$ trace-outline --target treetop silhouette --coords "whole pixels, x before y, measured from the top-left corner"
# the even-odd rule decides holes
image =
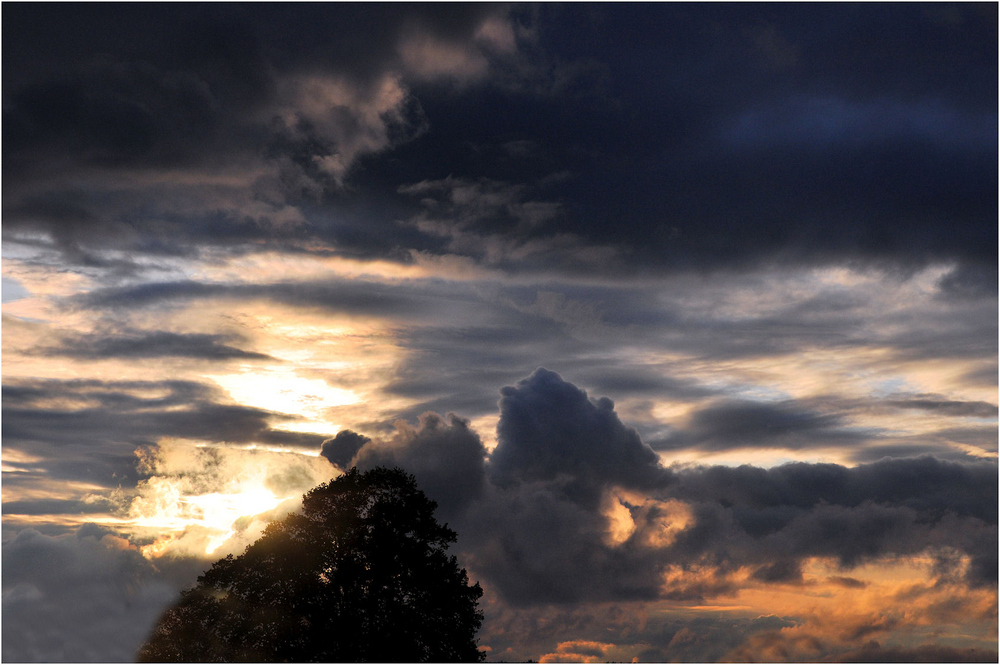
[[[242,662],[454,662],[483,660],[485,654],[477,649],[475,637],[483,618],[476,605],[483,592],[478,584],[470,586],[466,572],[445,549],[456,540],[455,532],[439,524],[432,515],[436,505],[418,489],[413,477],[399,469],[377,468],[362,474],[355,469],[305,494],[301,511],[267,526],[262,537],[237,557],[229,556],[215,563],[161,618],[138,655],[140,661]]]

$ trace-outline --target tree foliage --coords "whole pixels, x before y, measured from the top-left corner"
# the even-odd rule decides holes
[[[215,563],[162,617],[138,655],[140,661],[367,662],[451,662],[483,660],[484,655],[476,646],[475,635],[483,619],[476,605],[482,593],[478,583],[470,587],[466,573],[446,551],[457,535],[432,516],[436,505],[417,488],[413,477],[398,469],[377,468],[361,474],[356,469],[305,494],[301,511],[269,525],[261,538],[238,557],[229,556]]]

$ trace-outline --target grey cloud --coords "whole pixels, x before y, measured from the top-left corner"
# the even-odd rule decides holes
[[[339,246],[353,244],[364,249],[373,239],[339,232],[322,213],[316,223],[283,229],[279,219],[293,206],[299,219],[307,206],[345,198],[344,180],[361,160],[416,138],[429,127],[410,85],[452,78],[454,71],[426,71],[425,63],[454,63],[457,52],[491,66],[516,56],[518,40],[503,7],[423,8],[331,8],[293,12],[275,7],[251,14],[224,7],[169,8],[164,6],[109,13],[98,8],[68,10],[54,14],[39,10],[21,9],[8,15],[8,53],[23,64],[15,70],[5,69],[4,127],[12,138],[4,152],[5,196],[5,239],[16,240],[47,233],[66,263],[108,267],[102,251],[115,248],[144,254],[197,253],[197,243],[253,248],[252,239],[280,240],[333,237]],[[102,49],[78,38],[78,25],[101,25]],[[420,44],[426,57],[411,63],[406,57],[411,44]],[[396,233],[392,223],[384,223],[372,237]],[[193,213],[185,201],[207,199]],[[498,49],[497,38],[510,34],[512,42]],[[157,25],[155,33],[145,34],[135,26]],[[219,175],[224,186],[203,185]],[[398,238],[374,243],[394,247]],[[328,35],[340,32],[335,47]],[[357,28],[343,34],[343,24]]]
[[[995,455],[998,449],[998,435],[996,426],[982,425],[978,426],[951,427],[909,436],[886,436],[868,445],[854,449],[850,453],[851,458],[858,462],[867,462],[876,461],[884,457],[915,457],[923,455],[931,455],[942,460],[969,462],[976,462]]]
[[[982,426],[976,427],[956,427],[941,430],[935,433],[939,436],[947,440],[977,446],[987,452],[997,452],[997,438],[998,434],[996,426]]]
[[[798,561],[785,559],[781,559],[776,562],[759,567],[754,572],[752,578],[767,582],[801,583],[803,578],[801,567]]]
[[[506,602],[519,607],[541,604],[620,600],[648,600],[658,597],[661,582],[660,573],[666,563],[662,556],[641,547],[610,548],[605,541],[606,522],[596,506],[573,500],[572,475],[560,481],[523,483],[517,487],[493,492],[471,515],[465,529],[468,534],[463,553],[471,571],[498,592]]]
[[[670,366],[658,368],[647,365],[627,365],[615,367],[599,366],[577,372],[581,379],[596,389],[609,394],[652,396],[659,398],[667,397],[677,399],[692,400],[714,395],[715,391],[692,380],[683,380],[670,376]]]
[[[996,522],[996,506],[985,500],[996,483],[994,462],[982,461],[976,464],[961,464],[941,461],[929,456],[912,459],[887,460],[851,468],[830,464],[792,463],[768,469],[746,466],[736,468],[717,466],[693,468],[680,475],[681,480],[670,493],[681,499],[762,508],[785,506],[806,509],[821,504],[856,507],[868,500],[877,504],[904,505],[919,511],[951,510],[960,515],[968,515],[990,522]]]
[[[998,292],[998,275],[996,267],[976,265],[960,265],[945,275],[938,281],[939,297],[943,300],[956,298],[966,300],[996,299]]]
[[[985,359],[982,366],[969,371],[962,376],[961,379],[980,386],[995,386],[1000,376],[997,363],[995,359],[991,362]]]
[[[868,586],[868,583],[851,577],[839,576],[832,576],[827,578],[827,580],[848,588],[863,588]]]
[[[420,418],[416,428],[400,423],[392,439],[368,441],[359,449],[351,463],[364,471],[377,466],[400,466],[413,474],[421,488],[433,500],[437,502],[443,518],[454,523],[470,505],[479,499],[484,488],[486,451],[479,437],[469,426],[468,422],[451,413],[445,418],[433,413],[425,413]]]
[[[53,499],[35,499],[37,500],[5,501],[2,505],[3,515],[71,515],[86,514],[95,512],[95,505],[86,501]],[[97,506],[98,510],[108,508],[107,501],[100,501]],[[16,482],[11,485],[16,486]]]
[[[426,312],[428,304],[449,307],[448,296],[460,295],[447,286],[427,286],[410,289],[402,286],[362,280],[331,280],[311,282],[259,284],[209,284],[193,281],[161,282],[123,287],[109,287],[92,291],[71,301],[73,305],[91,308],[129,309],[161,303],[186,302],[211,298],[251,299],[264,298],[291,305],[319,307],[329,310],[387,316],[419,315]]]
[[[952,416],[986,418],[997,418],[997,406],[986,402],[978,401],[961,401],[942,399],[938,396],[928,395],[899,400],[886,400],[887,404],[898,408],[931,411],[938,412]]]
[[[370,438],[349,430],[342,430],[334,437],[323,442],[320,454],[336,466],[344,470],[348,469],[351,461],[362,447],[371,440]]]
[[[317,450],[325,439],[324,435],[280,430],[280,423],[288,417],[282,414],[226,403],[221,390],[205,384],[181,381],[113,381],[81,380],[75,381],[35,380],[4,383],[3,389],[3,436],[5,448],[24,452],[41,460],[23,466],[22,470],[4,479],[9,485],[40,489],[53,479],[85,480],[111,490],[120,485],[132,486],[137,480],[133,452],[138,446],[151,445],[164,438],[181,438],[240,444],[257,443]],[[21,509],[33,511],[32,504],[4,506],[5,513]],[[92,512],[108,511],[108,506],[97,504]]]
[[[390,443],[366,443],[356,456],[356,464],[397,464],[429,479],[429,490],[443,496],[462,538],[459,544],[464,563],[507,602],[522,607],[551,603],[650,599],[699,600],[736,590],[726,572],[747,566],[764,583],[805,583],[801,561],[812,556],[836,557],[845,572],[868,560],[930,552],[936,556],[955,548],[972,558],[964,583],[974,586],[996,584],[996,463],[991,461],[954,463],[929,457],[884,460],[851,468],[830,464],[793,463],[769,469],[721,466],[665,469],[636,433],[620,422],[609,399],[594,400],[555,373],[542,369],[501,392],[497,445],[484,465],[481,444],[457,421],[426,414],[418,428],[406,428]],[[641,506],[625,501],[634,529],[622,542],[609,542],[608,490],[631,488],[659,501],[677,499],[690,506],[694,521],[676,534],[674,542],[657,545],[649,537],[658,527],[664,504]],[[824,429],[832,422],[809,414],[804,417],[786,408],[749,413],[750,428],[764,432],[774,416],[784,429]],[[707,565],[719,569],[716,578],[664,588],[662,574],[667,565]],[[469,479],[464,486],[442,470],[449,437],[461,462],[451,472]],[[745,405],[726,412],[734,429]],[[437,487],[456,482],[451,492]]]
[[[681,560],[708,556],[710,560],[764,564],[780,556],[836,556],[846,570],[871,557],[912,554],[925,549],[958,547],[972,556],[974,563],[966,581],[975,585],[996,583],[995,548],[986,547],[996,536],[996,502],[991,499],[996,486],[996,463],[957,464],[924,457],[915,459],[887,460],[851,468],[828,464],[790,464],[771,469],[710,467],[679,473],[670,494],[695,505],[696,525],[680,534],[670,553]]]
[[[837,655],[833,662],[864,663],[939,662],[997,662],[997,651],[968,647],[964,648],[935,644],[925,644],[915,647],[893,646],[882,646],[879,642],[871,640],[857,649]]]
[[[698,410],[691,416],[686,428],[676,431],[665,440],[654,444],[659,449],[671,449],[694,447],[710,450],[725,450],[743,447],[762,446],[795,449],[833,445],[858,444],[876,436],[876,432],[846,427],[840,416],[811,411],[792,401],[777,403],[764,403],[745,401],[723,401]]]
[[[451,410],[473,417],[496,412],[496,386],[512,383],[522,376],[521,368],[535,364],[543,357],[569,362],[568,357],[560,357],[559,352],[571,353],[555,324],[529,319],[519,314],[512,317],[485,297],[478,308],[478,319],[473,325],[421,326],[407,330],[400,342],[409,352],[397,368],[394,378],[386,384],[385,389],[392,393],[421,400],[401,415],[411,419],[428,410],[442,412]]]
[[[214,334],[178,333],[163,331],[122,331],[127,334],[110,333],[86,335],[64,338],[60,346],[37,348],[33,352],[48,355],[58,355],[89,359],[110,358],[145,358],[172,357],[193,358],[207,360],[230,360],[234,359],[251,360],[274,359],[269,355],[244,350],[226,343],[240,340],[231,336]]]
[[[305,432],[300,432],[267,428],[255,434],[254,439],[262,443],[276,446],[298,448],[304,450],[311,450],[320,449],[326,439],[325,435]]]
[[[908,441],[904,439],[903,442],[889,442],[867,445],[850,452],[850,459],[855,463],[869,463],[888,458],[911,458],[929,455],[942,460],[960,462],[975,462],[981,460],[983,456],[977,457],[955,447],[946,442]]]
[[[669,475],[659,467],[657,455],[642,442],[635,430],[625,426],[616,415],[613,402],[605,396],[592,402],[585,392],[565,381],[555,372],[540,368],[515,386],[501,389],[500,416],[497,432],[498,444],[490,458],[490,475],[493,482],[502,485],[532,480],[551,481],[563,474],[574,476],[581,484],[580,490],[586,491],[612,484],[633,487],[651,486],[663,482]]]
[[[24,529],[3,543],[3,660],[9,662],[122,662],[131,660],[164,606],[176,597],[177,587],[160,579],[155,568],[124,540],[107,531],[91,526],[81,527],[75,534],[59,537],[45,536],[31,529]]]

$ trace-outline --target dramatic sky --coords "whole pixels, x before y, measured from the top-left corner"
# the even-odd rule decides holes
[[[493,661],[997,660],[998,57],[997,4],[298,5],[3,4],[2,655],[4,661],[130,660],[160,612],[213,561],[254,541],[266,520],[295,508],[297,496],[352,466],[398,465],[412,472],[459,538],[453,552],[484,589],[481,644]]]

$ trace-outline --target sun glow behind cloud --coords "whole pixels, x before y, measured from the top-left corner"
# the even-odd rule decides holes
[[[234,551],[257,538],[269,519],[295,508],[303,493],[334,476],[336,472],[325,459],[306,454],[249,448],[212,447],[179,441],[166,441],[154,448],[139,451],[140,465],[151,476],[140,482],[127,510],[128,519],[122,524],[140,534],[150,534],[154,539],[141,550],[148,558],[167,554],[216,555],[225,544],[225,551]]]
[[[332,425],[324,419],[324,412],[332,407],[354,404],[360,401],[360,397],[352,391],[331,386],[324,380],[307,378],[297,375],[294,370],[279,366],[246,367],[238,374],[206,376],[227,390],[237,403],[301,417],[299,421],[285,424],[282,428],[296,431],[329,432]]]

